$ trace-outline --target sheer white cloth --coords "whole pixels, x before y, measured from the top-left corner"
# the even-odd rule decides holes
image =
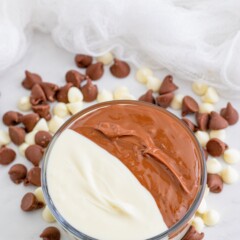
[[[153,68],[167,68],[181,79],[190,81],[201,80],[217,87],[221,93],[229,97],[240,97],[240,65],[239,61],[240,51],[240,0],[234,0],[115,0],[34,0],[0,0],[0,73],[23,57],[31,40],[31,36],[36,30],[50,33],[56,43],[68,51],[75,53],[84,53],[96,56],[111,50],[120,58],[124,58],[138,66],[144,65]]]

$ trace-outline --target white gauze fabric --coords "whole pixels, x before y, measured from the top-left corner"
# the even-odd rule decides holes
[[[95,56],[111,51],[119,58],[128,60],[137,66],[147,66],[155,69],[166,68],[183,80],[195,81],[200,80],[218,88],[221,93],[228,97],[240,97],[240,68],[238,64],[238,58],[240,51],[240,0],[150,0],[100,0],[90,0],[86,1],[80,0],[0,0],[0,73],[23,57],[31,40],[31,36],[36,30],[50,33],[56,43],[68,51],[75,53],[83,53]]]

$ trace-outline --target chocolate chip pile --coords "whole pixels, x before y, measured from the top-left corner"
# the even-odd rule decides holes
[[[84,102],[102,102],[111,100],[130,99],[136,100],[130,93],[127,87],[122,86],[115,89],[113,93],[105,89],[99,90],[95,82],[104,76],[104,65],[110,65],[109,70],[112,75],[117,78],[124,78],[128,76],[131,70],[127,62],[114,58],[110,52],[102,56],[94,59],[90,56],[79,54],[75,55],[75,62],[78,67],[85,70],[85,74],[75,70],[70,70],[65,74],[66,83],[62,86],[43,81],[42,77],[38,74],[26,71],[22,86],[30,92],[29,96],[22,97],[18,103],[18,107],[21,112],[29,112],[25,114],[15,111],[9,111],[4,114],[2,120],[8,128],[8,132],[0,130],[0,165],[8,165],[15,161],[17,155],[15,151],[7,145],[11,142],[19,147],[19,153],[23,156],[32,164],[32,168],[28,170],[23,164],[16,163],[9,168],[9,176],[13,183],[17,184],[32,185],[37,187],[34,193],[29,192],[24,195],[20,204],[22,211],[27,212],[44,208],[42,214],[44,220],[50,223],[55,221],[44,201],[41,186],[41,170],[40,165],[44,152],[55,133],[68,117],[82,110]],[[239,174],[230,166],[223,169],[221,163],[214,157],[223,157],[226,163],[231,164],[240,160],[240,152],[229,147],[224,141],[226,135],[225,130],[228,126],[236,124],[239,118],[238,113],[231,103],[216,113],[214,104],[220,99],[215,89],[199,82],[192,84],[193,92],[201,97],[202,103],[198,103],[194,98],[177,93],[178,87],[174,82],[171,75],[166,76],[162,81],[156,77],[149,68],[139,68],[136,73],[136,80],[145,85],[148,90],[137,100],[148,102],[164,108],[170,107],[175,110],[181,110],[182,120],[194,133],[202,147],[206,158],[208,175],[206,197],[208,189],[215,194],[223,190],[224,183],[230,184],[236,181]],[[199,240],[205,236],[202,232],[204,225],[215,225],[219,219],[219,214],[214,210],[207,210],[206,202],[204,198],[195,216],[191,221],[191,226],[182,240]],[[41,233],[40,237],[47,240],[52,239],[56,240],[60,239],[60,231],[54,227],[48,227]]]

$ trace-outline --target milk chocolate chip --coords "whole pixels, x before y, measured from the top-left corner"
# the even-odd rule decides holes
[[[32,105],[36,105],[44,103],[46,103],[47,99],[45,94],[42,88],[39,84],[35,84],[32,89],[31,92],[30,101]]]
[[[118,78],[124,78],[128,76],[130,72],[130,67],[128,63],[115,58],[114,60],[114,64],[110,67],[110,71],[112,74],[114,76]]]
[[[67,83],[65,86],[61,87],[60,88],[58,92],[57,93],[56,98],[58,102],[68,103],[69,102],[68,99],[68,93],[69,89],[74,85],[71,83]]]
[[[17,145],[21,145],[25,140],[25,136],[26,134],[24,129],[20,127],[12,126],[10,126],[9,129],[9,135],[12,142]]]
[[[174,91],[178,89],[178,86],[174,84],[173,79],[174,78],[170,75],[167,75],[164,79],[159,90],[159,94],[161,94],[159,95],[169,93]]]
[[[79,72],[75,70],[69,70],[66,74],[65,76],[67,84],[68,83],[72,83],[73,85],[74,86],[78,88],[80,88],[80,86],[81,82],[85,79],[85,75],[84,75]]]
[[[53,102],[55,101],[55,96],[57,92],[59,89],[59,87],[55,84],[47,82],[44,82],[40,83],[40,85],[41,86],[46,97],[48,101]]]
[[[86,68],[90,65],[91,65],[93,58],[90,56],[82,54],[77,54],[75,57],[75,61],[77,66],[80,68]]]
[[[22,116],[21,121],[25,127],[26,131],[28,132],[32,131],[35,126],[39,120],[40,119],[38,114],[34,113],[32,113]]]
[[[52,135],[49,132],[45,131],[41,131],[37,132],[35,136],[35,140],[36,144],[44,148],[46,148],[51,140],[52,139]]]
[[[55,227],[46,227],[48,228],[44,229],[40,236],[40,238],[43,238],[43,240],[60,240],[61,235],[59,230]]]
[[[221,115],[216,112],[212,111],[210,114],[209,127],[210,130],[217,130],[224,129],[228,127],[228,123]]]
[[[156,97],[156,104],[160,106],[161,107],[165,108],[169,107],[173,99],[174,95],[171,91],[170,93],[163,94]]]
[[[191,97],[190,96],[186,96],[183,98],[182,105],[182,116],[185,116],[190,113],[194,113],[199,111],[199,107],[197,102]]]
[[[239,115],[236,109],[234,108],[233,107],[230,102],[229,102],[226,107],[226,108],[221,109],[221,112],[220,113],[223,118],[227,121],[229,125],[233,125],[238,122],[239,118]]]
[[[33,163],[34,166],[38,166],[40,161],[41,161],[42,157],[43,157],[44,151],[42,147],[38,145],[30,145],[25,151],[25,155],[28,160]]]
[[[191,131],[195,132],[197,130],[197,126],[190,120],[186,118],[182,118],[182,121],[188,126]]]
[[[89,102],[94,101],[97,97],[98,93],[98,89],[96,85],[93,84],[90,78],[87,78],[87,82],[83,87],[82,85],[81,90],[83,95],[83,99],[85,102]]]
[[[21,204],[21,209],[26,212],[32,211],[38,209],[42,208],[44,205],[44,203],[38,201],[35,195],[34,194],[29,192],[30,193],[26,193],[22,199]]]
[[[99,62],[98,62],[94,64],[92,64],[89,66],[88,67],[86,71],[86,75],[90,77],[93,80],[97,80],[101,78],[104,72],[103,63]]]
[[[141,96],[140,96],[138,100],[141,101],[152,103],[154,104],[155,102],[155,98],[153,96],[153,91],[152,90],[148,90],[146,93]]]
[[[24,116],[20,113],[13,111],[9,111],[7,112],[3,115],[3,119],[2,119],[4,124],[8,126],[11,126],[19,124],[21,121],[21,117]]]
[[[208,113],[201,113],[197,112],[195,116],[196,118],[197,125],[199,130],[204,131],[206,131],[208,129],[209,115]]]
[[[51,118],[50,107],[48,104],[44,104],[40,105],[32,106],[32,110],[36,113],[42,118],[45,118],[48,122]]]
[[[15,184],[19,184],[20,183],[26,178],[27,174],[27,168],[22,164],[16,164],[14,165],[10,168],[10,169],[8,173],[10,177],[10,178]]]
[[[198,233],[195,228],[194,226],[190,226],[189,230],[187,232],[182,239],[183,240],[202,240],[204,237],[204,233]]]
[[[217,138],[214,138],[210,139],[207,143],[206,147],[209,154],[215,157],[217,157],[221,156],[228,147],[226,144],[219,139]]]
[[[0,150],[0,164],[3,165],[7,165],[14,161],[16,157],[16,154],[14,150],[10,148],[6,147],[2,147]]]
[[[222,191],[223,187],[223,181],[221,177],[217,174],[208,174],[207,177],[207,184],[211,192],[216,193],[220,193]]]
[[[30,184],[40,187],[41,185],[41,168],[37,167],[32,167],[34,168],[30,169],[25,180],[24,179],[24,184],[26,185],[30,185]]]
[[[32,87],[36,84],[40,84],[38,83],[42,82],[42,78],[37,74],[29,72],[30,71],[25,71],[25,75],[26,75],[24,80],[22,82],[22,86],[27,89],[29,90],[33,88]]]

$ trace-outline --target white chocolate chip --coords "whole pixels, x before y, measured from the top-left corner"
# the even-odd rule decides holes
[[[49,131],[48,125],[46,120],[43,118],[41,118],[37,123],[34,128],[33,131]]]
[[[226,132],[223,128],[222,130],[211,130],[209,134],[210,135],[210,139],[215,138],[219,139],[223,141],[225,140],[226,136]]]
[[[119,98],[115,100],[136,100],[136,98],[132,95],[128,93],[124,93],[120,96],[119,97]]]
[[[208,226],[212,226],[216,225],[219,221],[220,220],[220,216],[218,212],[215,210],[210,210],[206,211],[203,215],[203,219],[204,223]]]
[[[205,147],[207,143],[209,140],[209,134],[207,132],[201,131],[197,131],[195,134],[195,135],[199,142],[202,147]]]
[[[199,106],[199,112],[202,113],[211,113],[215,109],[213,104],[209,103],[201,103]]]
[[[19,147],[19,153],[24,157],[25,157],[25,153],[26,149],[30,146],[28,143],[22,143]],[[33,145],[35,143],[35,139],[34,138],[34,142]]]
[[[228,184],[232,184],[236,182],[238,180],[239,176],[238,172],[236,170],[229,166],[228,166],[222,170],[221,175],[224,182]]]
[[[217,103],[219,101],[219,97],[215,89],[211,87],[209,87],[204,95],[203,97],[202,95],[202,101],[208,103]]]
[[[197,216],[198,217],[194,217],[191,223],[192,226],[194,226],[197,232],[200,233],[202,232],[204,227],[204,223],[203,219]]]
[[[43,211],[42,214],[43,219],[47,222],[50,223],[52,223],[56,221],[54,217],[51,213],[48,207],[46,206]]]
[[[182,107],[182,103],[184,96],[185,95],[180,94],[176,94],[173,99],[170,105],[170,107],[176,110],[180,110]]]
[[[55,115],[61,118],[67,117],[69,114],[69,112],[66,104],[61,102],[58,103],[54,106],[53,111],[54,115]]]
[[[41,187],[38,187],[34,192],[34,194],[39,202],[45,203],[45,198],[44,200],[43,192]]]
[[[198,213],[202,214],[206,212],[207,208],[207,204],[205,198],[203,198],[197,210]]]
[[[136,75],[136,79],[138,82],[146,84],[148,82],[148,78],[149,76],[153,76],[153,73],[151,69],[144,67],[139,69],[138,68]]]
[[[209,158],[206,163],[207,168],[207,172],[211,174],[215,174],[219,173],[222,169],[222,166],[220,162],[215,158]]]
[[[157,78],[153,76],[147,76],[147,85],[146,83],[147,89],[154,90],[152,91],[157,92],[159,89],[162,83],[162,81]]]
[[[194,93],[200,96],[204,95],[206,92],[208,88],[208,85],[204,83],[198,82],[194,82],[192,85],[192,89]]]
[[[54,115],[50,121],[49,120],[48,125],[50,132],[55,133],[56,133],[59,128],[63,125],[64,121],[63,119],[55,115]]]
[[[98,62],[102,62],[104,65],[108,65],[112,63],[113,61],[113,54],[110,52],[109,52],[105,54],[96,58],[96,59]]]
[[[25,142],[30,145],[36,144],[35,143],[35,136],[38,131],[39,130],[33,130],[33,131],[26,134],[25,138]]]
[[[8,144],[12,141],[11,140],[9,136],[8,132],[6,132],[2,130],[0,130],[0,147]]]
[[[25,97],[21,97],[18,102],[18,106],[19,110],[23,111],[27,111],[31,110],[31,106],[32,108],[30,101],[30,97],[28,96],[23,96]]]
[[[76,87],[71,87],[68,92],[68,101],[71,103],[83,101],[83,95],[81,91]]]
[[[223,157],[226,163],[231,164],[235,163],[240,161],[240,151],[236,149],[230,148],[226,150],[225,149]]]
[[[101,89],[103,90],[99,91],[97,98],[97,101],[100,102],[110,101],[113,100],[113,94],[109,91],[105,89]]]
[[[124,86],[119,86],[121,87],[118,87],[114,90],[113,95],[114,99],[117,100],[121,99],[122,95],[130,94],[129,93],[129,92],[128,88]]]
[[[76,102],[67,104],[68,111],[73,115],[77,113],[82,110],[83,106],[83,102],[81,100],[80,102]]]

